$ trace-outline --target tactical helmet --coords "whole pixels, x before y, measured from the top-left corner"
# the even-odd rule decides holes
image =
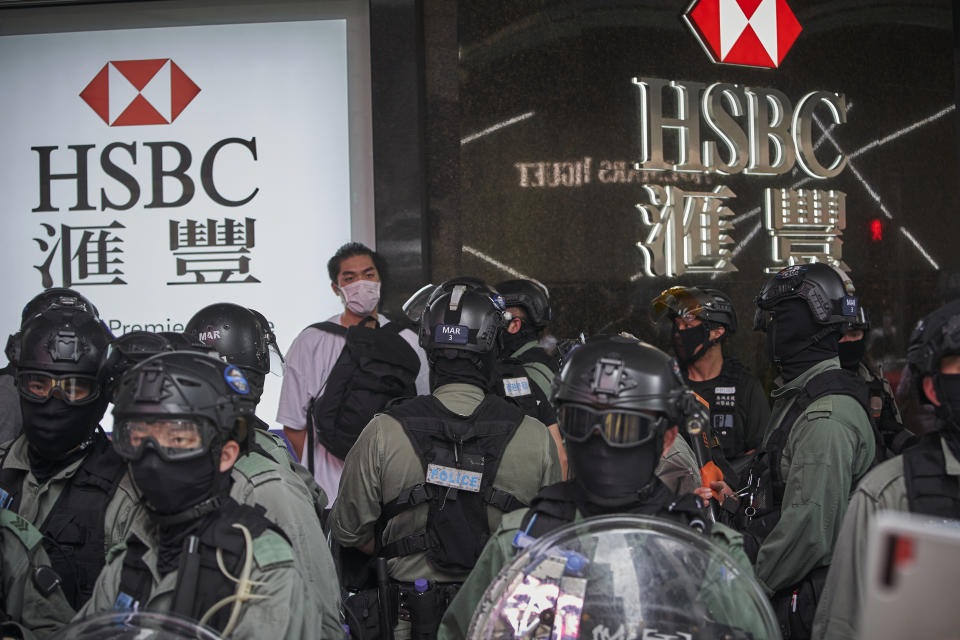
[[[679,424],[683,416],[683,397],[687,391],[675,359],[653,346],[631,337],[615,335],[592,337],[570,353],[558,376],[554,379],[550,400],[562,411],[567,404],[579,405],[601,411],[606,410],[628,411],[637,413],[654,412],[667,417],[669,424],[660,425],[663,430],[674,424]]]
[[[711,327],[715,325],[725,327],[727,335],[734,333],[738,326],[736,312],[732,301],[728,295],[717,289],[677,286],[664,290],[651,304],[651,319],[656,324],[667,318],[682,317],[689,319],[696,318],[706,323]]]
[[[920,384],[924,376],[933,376],[939,373],[941,360],[947,356],[960,354],[960,300],[953,300],[927,315],[918,322],[910,337],[907,353],[907,361],[915,380]]]
[[[270,372],[269,344],[271,335],[268,324],[264,325],[250,309],[231,303],[217,303],[206,307],[197,312],[187,323],[183,333],[190,339],[214,349],[230,363],[255,373],[265,374]]]
[[[849,279],[844,277],[834,268],[824,263],[794,264],[784,268],[767,281],[755,299],[756,309],[754,324],[754,330],[766,331],[770,321],[770,311],[778,304],[789,299],[802,299],[807,303],[812,317],[817,324],[827,327],[837,326],[838,331],[843,331],[845,326],[858,316],[859,301],[852,283]]]
[[[419,345],[429,352],[439,349],[449,349],[482,354],[494,352],[499,346],[498,338],[506,324],[503,314],[505,308],[502,297],[498,293],[491,294],[486,286],[476,286],[459,282],[451,285],[449,281],[439,286],[424,311],[421,319],[419,331]]]
[[[108,393],[112,392],[122,376],[130,367],[156,354],[191,348],[193,344],[181,334],[159,333],[144,331],[132,331],[112,340],[108,345],[101,367],[100,373],[104,386]]]
[[[99,314],[95,306],[85,297],[72,289],[56,287],[47,289],[33,297],[23,308],[21,318],[21,326],[31,317],[53,307],[60,307],[88,312],[99,319]]]
[[[551,309],[549,303],[549,292],[545,285],[536,280],[528,279],[515,279],[502,282],[496,285],[496,290],[503,296],[507,307],[519,307],[524,310],[531,325],[538,330],[545,327],[551,319]]]
[[[163,458],[176,459],[196,457],[209,450],[211,444],[232,439],[244,445],[252,432],[248,427],[256,406],[251,387],[239,367],[225,362],[214,356],[190,351],[173,351],[154,355],[130,368],[122,377],[114,394],[114,447],[120,455],[129,460],[140,458],[146,440],[153,438],[153,446]],[[191,446],[175,446],[173,435],[161,437],[156,434],[163,429],[173,429],[192,438]]]
[[[19,336],[17,351],[19,355],[16,365],[16,383],[21,395],[34,402],[45,402],[58,386],[65,401],[70,404],[86,404],[99,397],[100,386],[99,366],[110,337],[104,325],[92,314],[74,309],[51,308],[30,318]]]
[[[437,298],[446,293],[450,293],[455,286],[463,286],[467,289],[480,291],[492,295],[498,295],[499,293],[496,289],[481,279],[473,276],[458,276],[445,281],[435,287],[426,302],[426,307],[429,307]]]

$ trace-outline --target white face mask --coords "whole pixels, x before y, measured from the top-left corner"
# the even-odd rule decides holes
[[[353,313],[357,315],[364,316],[370,314],[377,308],[380,298],[380,282],[369,280],[359,280],[339,288],[340,296],[346,308]]]

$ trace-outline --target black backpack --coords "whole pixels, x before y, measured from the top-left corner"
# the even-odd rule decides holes
[[[329,452],[343,460],[367,423],[392,400],[416,395],[416,380],[420,367],[420,361],[414,349],[398,334],[404,327],[397,323],[375,328],[365,326],[365,322],[348,328],[332,322],[320,322],[310,327],[346,337],[346,343],[319,394],[311,399],[307,409],[308,451],[308,467],[313,471],[314,436]]]

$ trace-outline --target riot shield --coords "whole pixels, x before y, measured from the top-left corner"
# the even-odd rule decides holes
[[[638,516],[619,515],[593,518],[563,527],[537,540],[503,569],[485,593],[471,623],[467,636],[473,640],[539,639],[568,640],[777,640],[781,637],[774,613],[751,569],[738,563],[728,552],[694,529],[661,519]]]
[[[195,622],[172,614],[146,611],[136,613],[112,611],[98,613],[80,620],[75,621],[58,631],[50,640],[221,640],[221,636],[206,627],[199,626]]]

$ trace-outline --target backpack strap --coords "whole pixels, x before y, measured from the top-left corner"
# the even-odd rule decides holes
[[[307,327],[316,329],[337,335],[346,336],[348,328],[336,323],[329,321],[325,321],[312,324]]]

